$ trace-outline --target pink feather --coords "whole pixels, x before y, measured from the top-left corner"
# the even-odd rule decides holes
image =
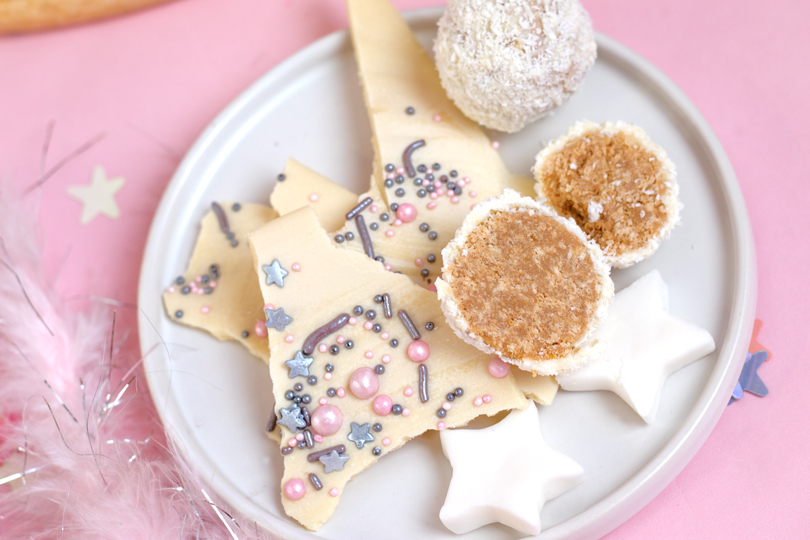
[[[0,464],[0,528],[0,538],[69,539],[246,539],[268,538],[253,523],[233,513],[215,499],[210,504],[205,493],[214,497],[174,449],[163,430],[146,387],[136,347],[119,346],[124,329],[135,335],[135,314],[123,307],[116,313],[108,306],[96,305],[78,312],[53,293],[41,271],[40,249],[31,232],[36,230],[35,213],[19,200],[0,189]],[[227,512],[220,519],[212,505]]]

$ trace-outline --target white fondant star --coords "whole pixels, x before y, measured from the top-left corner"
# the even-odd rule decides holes
[[[670,374],[684,366],[705,356],[715,350],[715,343],[708,331],[674,317],[668,313],[668,289],[658,271],[654,270],[616,294],[609,308],[605,321],[593,335],[604,343],[603,352],[591,364],[570,374],[555,376],[562,389],[573,391],[609,390],[615,393],[631,406],[649,424],[655,418],[665,380]]]
[[[89,185],[68,186],[67,192],[70,196],[83,204],[83,208],[80,220],[82,224],[87,224],[100,213],[116,220],[121,214],[115,199],[115,194],[124,186],[125,180],[122,176],[107,180],[104,167],[98,166],[94,170],[92,180]]]
[[[531,402],[526,409],[513,411],[499,423],[485,429],[473,430],[458,429],[441,431],[440,436],[444,453],[453,467],[453,474],[444,505],[440,512],[440,519],[446,527],[456,534],[463,534],[490,523],[499,522],[523,533],[535,535],[540,533],[540,511],[545,503],[578,485],[584,478],[584,471],[575,461],[547,446],[540,432],[538,410]]]

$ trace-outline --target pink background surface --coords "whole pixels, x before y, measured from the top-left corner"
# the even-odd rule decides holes
[[[802,363],[808,349],[810,282],[806,278],[810,257],[807,241],[810,176],[806,164],[810,151],[810,76],[808,72],[810,3],[786,0],[765,3],[748,0],[583,0],[598,30],[634,49],[659,67],[683,89],[708,120],[730,157],[746,200],[756,243],[759,279],[757,317],[765,321],[758,339],[774,356],[759,371],[771,394],[761,399],[750,395],[727,409],[708,441],[677,479],[637,515],[608,536],[612,539],[653,538],[793,538],[806,536],[810,526],[808,474],[810,400],[804,399],[809,369]],[[28,199],[39,199],[46,270],[54,279],[57,290],[66,295],[97,295],[135,304],[139,269],[150,222],[167,182],[187,150],[214,116],[256,78],[296,51],[347,24],[342,0],[229,0],[182,0],[129,16],[75,28],[0,39],[0,189],[20,192],[38,179],[45,131],[52,120],[55,126],[49,152],[49,166],[97,134],[107,133],[101,142],[62,169]],[[101,215],[86,225],[79,224],[81,205],[66,195],[67,186],[89,183],[94,166],[104,165],[109,177],[125,176],[126,184],[117,197],[122,216],[116,221]],[[437,0],[393,0],[401,10],[434,5]]]

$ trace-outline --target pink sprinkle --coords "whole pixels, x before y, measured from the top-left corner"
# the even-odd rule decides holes
[[[446,423],[443,421],[439,421],[437,425],[438,429],[440,430],[444,430],[446,427]]]
[[[391,237],[393,237],[395,233],[393,230],[389,229],[385,232],[385,235],[390,238]]]
[[[201,307],[201,312],[204,314],[208,314],[210,311],[210,307],[206,305],[205,305]]]
[[[202,281],[202,276],[198,275],[195,279],[195,280],[197,283],[201,283]]]
[[[318,434],[314,434],[313,437],[314,441],[319,443],[323,441],[323,437],[322,436]]]
[[[296,262],[292,264],[291,267],[293,271],[297,272],[301,270],[301,265],[298,263]]]
[[[493,400],[492,399],[491,395],[487,394],[483,396],[483,399],[484,403],[489,403]]]
[[[384,340],[387,340],[389,337],[390,336],[388,332],[384,331],[380,334],[380,338]]]
[[[318,407],[310,413],[311,428],[317,433],[323,436],[333,435],[340,430],[343,420],[343,415],[340,409],[336,406],[327,404]]]
[[[319,404],[321,405],[325,405],[329,402],[328,401],[326,397],[321,397],[319,400]]]
[[[467,183],[463,180],[465,179],[461,179],[457,181],[456,184],[459,187],[464,187],[466,184]]]
[[[332,488],[329,492],[330,496],[335,497],[339,496],[339,492],[338,488]]]
[[[403,222],[399,219],[396,219],[393,223],[394,226],[401,226]]]
[[[408,203],[404,203],[399,205],[396,211],[397,221],[407,223],[414,221],[417,217],[417,213],[416,209],[412,204]]]
[[[377,213],[377,212],[379,209],[377,205],[372,205],[369,207],[369,211],[372,213]]]
[[[341,398],[345,397],[345,389],[341,387],[342,388],[338,388],[336,391],[338,397]]]
[[[217,282],[215,281],[210,281],[208,285],[213,289],[217,287]]]
[[[372,359],[374,355],[373,351],[369,350],[368,349],[365,353],[365,357],[368,359]]]
[[[510,371],[510,365],[498,357],[493,357],[490,361],[488,365],[488,370],[491,376],[498,379],[506,377]]]
[[[293,437],[289,439],[287,443],[289,447],[295,447],[297,444],[297,439],[294,437]]]
[[[410,397],[413,395],[414,391],[412,387],[406,387],[403,393],[406,397]]]
[[[444,189],[440,188],[433,193],[435,193],[439,196],[441,196],[445,194]]]
[[[297,478],[292,478],[285,483],[283,490],[286,497],[291,500],[299,500],[305,495],[306,491],[306,487],[303,481]]]
[[[350,378],[349,389],[355,397],[365,400],[374,396],[379,389],[379,379],[374,369],[367,367],[361,367],[354,371]]]
[[[441,188],[442,184],[442,183],[439,179],[435,180],[433,184],[435,189]]]
[[[498,149],[499,147],[499,142],[497,141],[493,141],[492,140],[491,145],[494,149]]]
[[[316,193],[313,193],[309,195],[309,199],[311,202],[315,202],[318,201],[319,197],[320,196]]]
[[[275,309],[273,305],[269,303],[268,303],[264,305],[264,310],[270,309],[273,310]]]
[[[399,175],[401,175],[405,173],[405,168],[400,166],[396,169],[396,173]]]
[[[386,437],[382,439],[382,442],[383,446],[389,446],[391,443],[391,441],[389,437]]]
[[[199,289],[195,290],[195,293],[199,295],[203,295],[204,294],[204,290],[202,289]]]
[[[174,286],[170,286],[168,289],[169,294],[170,293],[174,293],[176,289],[175,288]]]
[[[436,207],[436,203],[435,202],[431,202],[427,204],[427,206],[428,210],[432,210]]]
[[[416,258],[414,262],[414,264],[418,267],[423,267],[424,265],[424,261],[420,258]]]
[[[389,179],[393,180],[395,177],[396,176],[394,172],[389,172],[386,176],[387,179]]]
[[[446,411],[449,411],[452,407],[451,403],[450,403],[446,401],[442,404],[442,408]]]
[[[407,408],[403,408],[401,412],[402,416],[407,416],[410,414],[410,410]]]
[[[392,269],[392,265],[387,263],[385,265],[384,263],[384,268],[389,271],[393,270]]]
[[[461,179],[463,180],[463,181],[468,184],[472,181],[471,180],[469,177],[465,177]]]
[[[373,326],[373,323],[370,321],[366,321],[364,324],[364,328],[367,330],[372,330]]]
[[[470,191],[469,193],[470,197],[474,197],[473,198],[477,197],[477,192],[475,191]]]
[[[336,340],[338,344],[344,344],[346,340],[346,338],[342,335],[338,335],[340,336],[337,336]]]
[[[456,196],[454,196],[451,198],[451,202],[454,204],[458,204],[459,200],[460,199]]]
[[[482,398],[479,396],[474,399],[474,405],[477,406],[481,406],[483,402]]]
[[[390,363],[391,359],[390,355],[386,354],[382,356],[382,362],[386,364]]]
[[[452,198],[454,195],[454,191],[450,190],[449,189],[446,193],[447,197]]]
[[[433,121],[436,122],[440,122],[442,119],[442,117],[438,114],[437,114],[433,116]]]
[[[292,343],[294,340],[294,336],[290,334],[289,334],[285,337],[285,341],[288,343]]]
[[[267,334],[267,329],[264,322],[260,321],[257,321],[254,327],[254,334],[258,337],[262,338],[267,337],[268,333]]]
[[[391,413],[393,405],[393,403],[390,397],[386,395],[378,395],[374,400],[372,404],[373,409],[375,413],[381,416],[385,416]]]
[[[302,441],[304,438],[303,433],[298,433],[297,435],[296,433],[295,439],[298,441]]]
[[[323,376],[324,380],[326,380],[328,381],[332,379],[332,374],[328,372],[326,372]]]
[[[430,353],[430,349],[428,345],[424,342],[420,340],[416,340],[411,342],[407,348],[407,355],[412,361],[417,362],[423,362],[429,357]]]
[[[322,353],[326,353],[328,349],[327,345],[322,343],[318,346],[318,350]]]
[[[354,325],[358,322],[357,321],[356,317],[350,317],[348,322],[350,325]]]
[[[436,191],[435,191],[431,193],[430,196],[431,199],[434,200],[438,198],[438,195]]]

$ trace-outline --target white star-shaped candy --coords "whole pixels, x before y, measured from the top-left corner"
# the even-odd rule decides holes
[[[125,180],[122,176],[107,180],[104,167],[98,166],[94,170],[91,185],[68,186],[67,192],[70,196],[84,204],[80,220],[82,224],[87,224],[100,213],[116,220],[121,214],[114,196],[124,186]]]
[[[668,313],[668,290],[658,271],[654,270],[616,294],[608,310],[606,319],[593,336],[604,344],[603,353],[589,365],[570,374],[555,376],[561,388],[572,391],[610,390],[627,402],[648,424],[654,420],[666,378],[676,370],[715,351],[715,343],[708,331],[674,317]]]
[[[526,409],[513,411],[498,424],[479,430],[465,429],[445,430],[440,432],[443,451],[453,467],[453,473],[446,500],[440,512],[440,519],[446,527],[456,534],[463,534],[490,523],[499,522],[523,533],[535,535],[540,533],[540,511],[546,501],[554,498],[580,484],[584,478],[584,471],[575,461],[547,446],[540,432],[538,410],[531,402]]]

